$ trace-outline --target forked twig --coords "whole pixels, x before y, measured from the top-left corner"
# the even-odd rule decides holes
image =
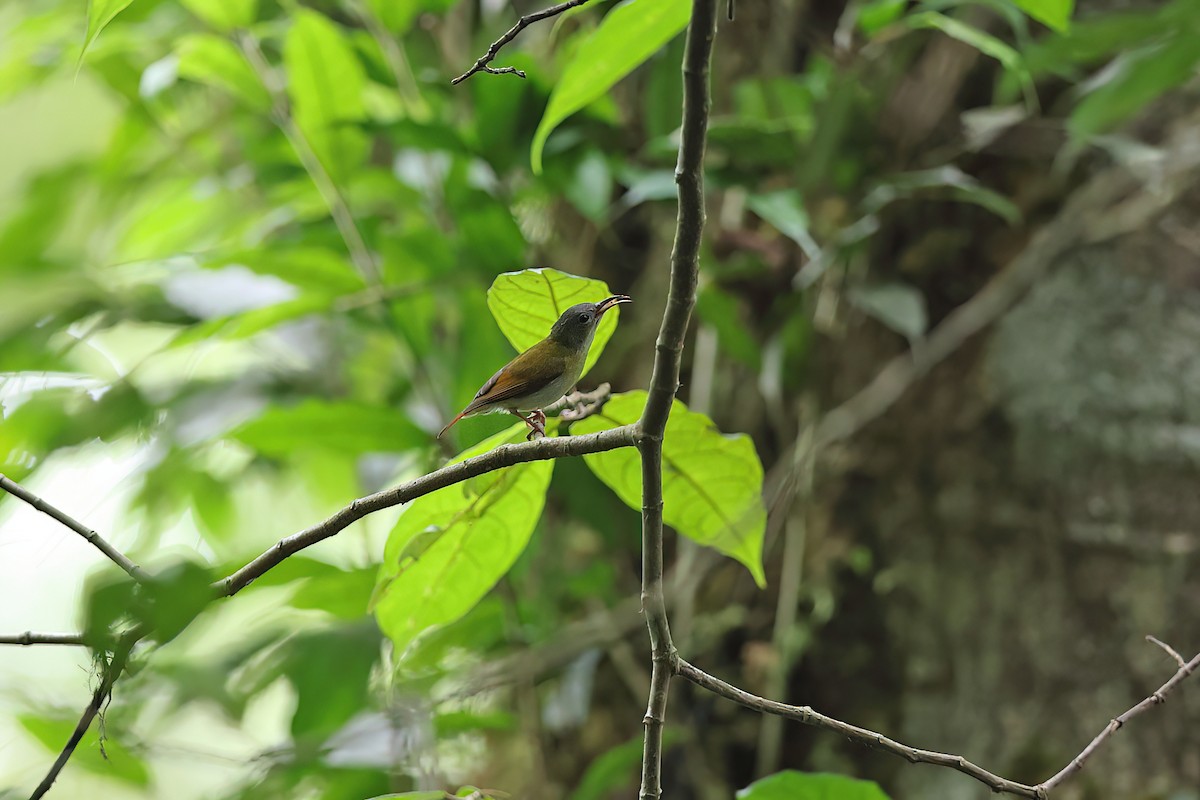
[[[491,44],[485,54],[475,61],[472,67],[451,81],[452,85],[457,85],[476,73],[483,72],[494,74],[514,74],[521,78],[526,78],[525,72],[511,66],[496,68],[488,66],[497,56],[501,48],[515,39],[523,29],[534,23],[560,14],[572,8],[584,5],[590,0],[567,0],[567,1],[531,14],[523,16],[502,36]]]

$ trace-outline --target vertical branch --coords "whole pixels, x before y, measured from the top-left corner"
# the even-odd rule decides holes
[[[659,800],[661,793],[661,748],[669,688],[676,656],[671,639],[663,592],[663,520],[662,443],[666,424],[679,383],[681,355],[697,288],[699,252],[705,219],[703,163],[709,112],[709,68],[716,29],[717,0],[693,0],[692,18],[688,28],[682,69],[684,90],[680,148],[675,177],[678,188],[678,209],[668,297],[657,341],[655,359],[647,402],[641,421],[638,448],[641,456],[643,485],[642,598],[652,650],[652,677],[647,709],[640,793],[641,800]]]

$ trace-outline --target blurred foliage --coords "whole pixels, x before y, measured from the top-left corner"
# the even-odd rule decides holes
[[[640,484],[631,450],[511,467],[424,497],[385,521],[386,544],[364,524],[340,537],[355,542],[294,557],[229,602],[287,606],[289,615],[241,630],[210,605],[204,587],[283,537],[362,495],[446,463],[433,434],[508,357],[542,336],[564,305],[624,291],[638,302],[602,324],[587,366],[618,389],[602,412],[572,426],[581,433],[635,420],[642,406],[671,231],[685,1],[597,3],[531,28],[492,65],[513,64],[529,77],[479,74],[456,88],[448,83],[512,23],[513,12],[456,0],[92,0],[14,0],[0,10],[0,102],[57,90],[77,72],[112,115],[87,152],[68,152],[21,179],[0,226],[0,470],[19,480],[87,448],[125,440],[141,446],[128,520],[140,532],[134,559],[155,563],[148,589],[101,571],[90,584],[80,625],[95,636],[133,620],[153,627],[158,642],[117,702],[138,709],[160,692],[177,708],[200,705],[237,727],[272,687],[289,686],[288,740],[249,758],[226,797],[443,797],[442,788],[489,780],[514,797],[626,797],[635,781],[642,698],[624,696],[640,677],[589,644],[552,666],[470,697],[464,673],[558,640],[566,626],[637,593]],[[962,295],[931,290],[927,277],[957,259],[979,264],[981,280],[995,264],[962,239],[901,240],[895,220],[934,212],[1007,236],[1040,208],[986,162],[986,147],[1035,118],[1055,121],[1067,153],[1081,153],[1196,72],[1200,3],[1178,0],[1147,9],[1072,13],[1071,0],[906,3],[878,0],[837,5],[834,24],[816,19],[812,41],[771,33],[777,20],[743,7],[718,41],[709,159],[711,235],[705,245],[697,325],[716,339],[709,363],[688,366],[688,393],[707,369],[714,395],[676,403],[665,438],[666,521],[678,532],[745,564],[715,567],[714,587],[743,603],[773,577],[762,482],[799,428],[796,402],[848,318],[916,344]],[[970,100],[950,144],[911,155],[919,121],[887,106],[923,51],[949,36],[983,55],[960,88]],[[154,747],[120,749],[137,731],[133,709],[108,725],[108,761],[86,746],[71,763],[153,791]],[[883,797],[873,783],[783,772],[747,787],[739,797]],[[480,417],[453,429],[465,457],[523,437],[523,427]],[[20,722],[51,755],[70,729],[60,708],[22,716]],[[818,629],[838,600],[831,583],[814,574],[801,599]],[[702,778],[725,795],[750,782],[745,767],[710,759]],[[709,731],[697,723],[669,736],[669,756],[694,762]],[[693,644],[722,653],[721,617]],[[184,548],[165,532],[184,521],[200,533]],[[815,768],[852,768],[848,761],[815,755]],[[737,67],[738,44],[765,60]],[[863,571],[852,549],[837,565]]]

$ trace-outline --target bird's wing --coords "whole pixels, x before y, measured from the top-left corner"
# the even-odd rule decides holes
[[[505,400],[526,397],[545,387],[552,380],[562,374],[566,366],[565,358],[553,356],[547,358],[545,353],[532,355],[538,347],[536,345],[515,358],[486,381],[463,413],[470,414],[488,405],[497,404]]]

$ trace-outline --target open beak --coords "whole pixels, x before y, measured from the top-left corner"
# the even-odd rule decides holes
[[[597,316],[600,316],[610,309],[620,304],[629,303],[633,302],[629,296],[623,295],[616,295],[605,299],[597,304]]]

